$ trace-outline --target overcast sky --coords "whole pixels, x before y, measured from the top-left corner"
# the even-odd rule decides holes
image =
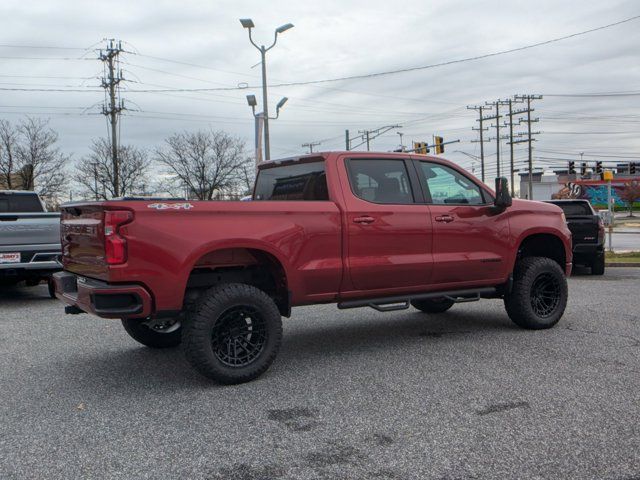
[[[246,139],[248,150],[253,146],[254,122],[244,96],[253,92],[261,99],[260,88],[230,91],[152,93],[132,92],[139,89],[236,87],[240,84],[260,85],[259,56],[237,19],[249,17],[255,22],[254,38],[263,44],[272,41],[274,28],[290,21],[296,27],[284,33],[267,58],[269,83],[306,81],[371,73],[444,62],[514,48],[584,31],[640,14],[639,1],[429,1],[322,1],[313,5],[298,1],[59,1],[1,1],[2,30],[0,40],[0,88],[86,89],[86,92],[25,92],[0,90],[0,118],[16,121],[27,114],[51,118],[51,125],[59,132],[61,149],[77,158],[85,154],[92,138],[107,135],[106,119],[99,114],[104,95],[96,91],[103,70],[96,51],[107,37],[121,39],[126,50],[121,59],[125,82],[122,97],[129,109],[121,124],[121,142],[153,150],[171,133],[184,130],[221,129]],[[593,97],[566,97],[553,94],[640,91],[640,20],[540,47],[474,61],[392,75],[311,85],[270,88],[269,95],[272,109],[282,96],[290,98],[277,121],[271,123],[272,159],[304,152],[301,143],[323,141],[318,150],[344,149],[344,129],[353,132],[394,124],[403,125],[372,141],[372,149],[385,151],[397,148],[402,131],[405,143],[431,140],[433,134],[462,142],[447,147],[447,157],[470,169],[472,160],[456,150],[478,156],[477,133],[471,130],[478,115],[465,107],[519,94],[544,94],[544,99],[535,102],[538,135],[535,154],[538,166],[565,165],[565,159],[583,152],[585,160],[624,161],[634,156],[640,162],[640,95]],[[488,163],[495,166],[495,143],[487,144]],[[524,143],[515,150],[519,164],[527,156]],[[50,48],[13,48],[6,45],[70,47],[66,50]],[[502,162],[508,162],[508,146],[503,144]],[[488,167],[490,178],[496,167]]]

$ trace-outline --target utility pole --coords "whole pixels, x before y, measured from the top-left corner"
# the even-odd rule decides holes
[[[309,153],[313,153],[313,147],[316,146],[320,145],[320,142],[308,142],[310,143],[305,143],[301,145],[304,149],[304,147],[308,147],[309,149]]]
[[[350,138],[349,131],[347,128],[345,131],[345,147],[346,151],[349,151],[350,149]]]
[[[504,125],[509,126],[509,130],[508,143],[510,147],[510,171],[511,193],[512,197],[515,196],[515,181],[514,174],[515,170],[514,163],[514,148],[513,125],[514,127],[513,117],[515,113],[513,110],[513,103],[517,103],[520,101],[516,99],[509,99],[507,103],[508,103],[509,111],[508,115],[509,117],[509,122]]]
[[[119,162],[118,155],[118,121],[120,113],[124,108],[122,100],[119,97],[119,84],[123,79],[121,71],[119,67],[119,55],[122,51],[121,41],[110,39],[105,49],[100,51],[99,58],[105,66],[105,75],[102,79],[102,86],[105,90],[109,100],[103,106],[103,114],[108,117],[111,129],[111,142],[113,173],[113,192],[115,198],[120,196]]]
[[[484,132],[488,129],[483,127],[484,118],[482,113],[489,107],[483,106],[467,106],[467,109],[473,110],[477,110],[479,113],[479,118],[478,120],[480,125],[479,128],[472,127],[472,130],[479,130],[479,140],[472,140],[472,143],[480,142],[480,156],[481,176],[481,180],[485,183],[485,168],[484,149],[484,145],[485,141],[483,137]]]
[[[501,140],[500,133],[500,121],[501,117],[499,107],[503,103],[499,100],[493,102],[486,102],[486,106],[490,108],[495,107],[495,115],[490,116],[483,119],[484,120],[495,120],[495,125],[491,126],[496,128],[496,138],[495,136],[496,144],[496,176],[501,177],[500,155],[500,144]],[[489,141],[493,140],[493,138],[488,138]]]
[[[544,98],[540,95],[517,95],[514,97],[516,101],[526,101],[527,108],[513,113],[518,115],[526,113],[527,133],[518,133],[518,137],[527,137],[521,140],[511,140],[512,144],[527,142],[528,146],[528,199],[532,201],[533,193],[533,177],[532,173],[533,165],[533,160],[532,153],[533,149],[532,142],[536,140],[533,137],[541,132],[532,132],[531,128],[531,124],[539,121],[539,118],[532,119],[531,113],[535,110],[531,108],[531,100],[538,100]]]
[[[514,156],[513,133],[513,103],[511,98],[508,102],[509,110],[509,135],[510,157],[510,173],[511,193],[511,197],[515,196],[514,185]]]

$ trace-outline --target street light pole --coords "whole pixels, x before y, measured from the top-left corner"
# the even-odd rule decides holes
[[[265,160],[270,160],[270,148],[269,125],[267,86],[266,67],[266,50],[263,44],[260,49],[261,53],[262,73],[262,85],[263,107],[264,146],[265,154]],[[275,39],[274,44],[275,46]]]
[[[241,25],[248,30],[250,43],[257,49],[259,50],[261,55],[262,75],[263,113],[262,111],[264,131],[264,157],[265,161],[270,160],[269,114],[268,107],[268,99],[266,65],[266,53],[276,45],[277,41],[278,35],[293,27],[294,25],[290,23],[285,24],[275,29],[273,42],[268,48],[263,45],[259,46],[253,41],[252,34],[252,30],[255,26],[251,19],[240,19]],[[283,104],[282,100],[280,103]]]

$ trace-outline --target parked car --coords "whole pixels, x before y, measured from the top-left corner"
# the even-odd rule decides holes
[[[605,230],[602,218],[592,207],[588,200],[573,199],[569,200],[552,200],[547,202],[558,206],[564,211],[568,227],[572,234],[573,264],[589,267],[593,275],[603,275],[605,270],[605,259],[604,246]]]
[[[560,208],[549,204],[510,199],[505,179],[498,179],[495,192],[454,164],[438,158],[401,153],[333,152],[261,163],[251,202],[161,201],[113,201],[67,204],[62,208],[63,272],[55,274],[56,290],[68,313],[88,312],[107,318],[120,318],[127,333],[143,345],[161,348],[182,345],[189,363],[202,374],[224,384],[251,381],[266,371],[277,355],[282,335],[281,316],[289,317],[294,306],[336,302],[339,309],[370,307],[383,312],[414,307],[427,314],[444,312],[456,303],[489,298],[503,298],[508,316],[518,325],[529,330],[553,327],[564,313],[568,294],[566,278],[572,266],[571,237]]]
[[[43,203],[34,191],[8,191],[0,191],[0,286],[12,286],[24,281],[28,286],[34,286],[44,281],[48,281],[50,296],[55,297],[51,275],[57,271],[61,270],[59,259],[61,253],[60,236],[60,213],[48,213]]]

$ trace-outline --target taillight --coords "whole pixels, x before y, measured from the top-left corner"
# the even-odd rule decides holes
[[[119,234],[119,230],[122,225],[130,222],[133,218],[133,212],[124,210],[107,210],[104,215],[105,256],[107,264],[112,265],[125,263],[127,259],[127,240]]]
[[[600,216],[598,219],[598,225],[599,229],[598,236],[598,241],[601,242],[604,240],[605,232],[605,228],[603,219]]]

